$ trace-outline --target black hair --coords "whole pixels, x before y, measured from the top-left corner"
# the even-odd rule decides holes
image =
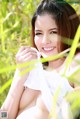
[[[42,0],[38,6],[33,16],[32,21],[32,38],[34,47],[36,47],[34,43],[34,39],[35,33],[34,34],[35,26],[35,22],[37,18],[37,16],[40,16],[46,14],[46,13],[52,16],[53,20],[54,18],[58,27],[58,34],[62,37],[61,41],[58,42],[58,51],[60,52],[66,50],[66,49],[72,47],[69,44],[70,41],[73,42],[74,37],[76,33],[78,27],[80,23],[80,20],[76,12],[71,5],[66,2],[63,0]],[[77,49],[76,52],[77,52],[79,51],[80,53],[80,49]]]

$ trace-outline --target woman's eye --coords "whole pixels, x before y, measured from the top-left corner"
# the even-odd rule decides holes
[[[41,35],[41,33],[35,33],[35,35]]]
[[[52,31],[49,33],[53,34],[57,34],[57,31]]]

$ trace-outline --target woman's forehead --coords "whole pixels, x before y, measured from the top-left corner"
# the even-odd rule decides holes
[[[35,23],[35,27],[52,27],[53,29],[53,27],[57,28],[57,25],[55,20],[52,16],[48,14],[43,14],[45,15],[38,15],[36,20]]]

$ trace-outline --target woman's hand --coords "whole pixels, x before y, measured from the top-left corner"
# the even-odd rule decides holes
[[[26,69],[27,68],[29,68],[29,64],[30,62],[31,61],[35,59],[37,59],[38,55],[37,57],[37,53],[36,49],[28,46],[21,46],[17,54],[16,55],[16,63],[19,64],[23,64],[20,68],[19,70],[22,71]],[[28,65],[28,66],[27,67],[27,65]],[[31,67],[32,67],[32,66],[31,65]]]
[[[1,110],[7,110],[8,114],[8,119],[12,119],[10,118],[15,119],[17,117],[19,106],[22,94],[23,94],[24,90],[24,84],[25,80],[27,80],[28,73],[26,73],[23,75],[19,75],[20,73],[24,71],[24,70],[28,67],[24,65],[23,67],[18,67],[15,73],[10,89],[7,97],[4,103],[1,108]],[[16,55],[16,63],[18,64],[22,64],[28,62],[37,58],[37,52],[35,48],[33,48],[25,46],[21,46],[21,47]],[[16,98],[16,102],[15,100]]]

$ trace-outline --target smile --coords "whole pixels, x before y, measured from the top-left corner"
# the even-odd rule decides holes
[[[45,48],[47,47],[43,48],[44,51],[51,51],[55,48],[53,47]]]

